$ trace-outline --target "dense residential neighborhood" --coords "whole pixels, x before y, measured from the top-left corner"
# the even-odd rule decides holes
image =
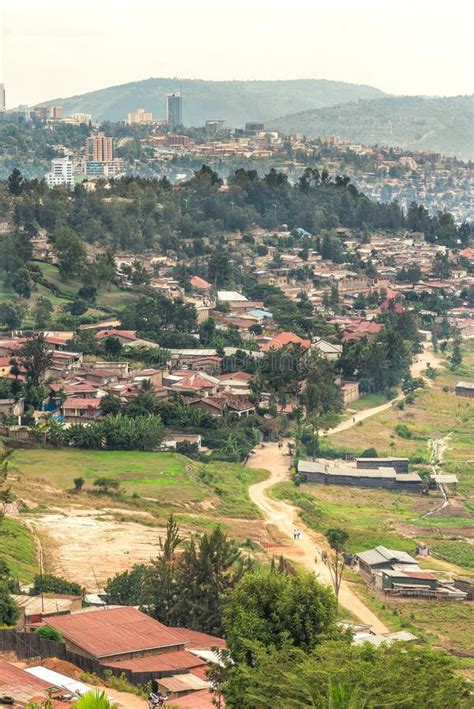
[[[467,0],[421,4],[400,0],[395,12],[375,13],[371,3],[312,4],[298,0],[291,6],[214,2],[46,3],[8,3],[0,19],[0,602],[0,706],[39,709],[471,709],[474,695],[474,229],[470,14]]]

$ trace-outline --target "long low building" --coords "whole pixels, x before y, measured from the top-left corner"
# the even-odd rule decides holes
[[[314,461],[300,460],[297,465],[298,472],[305,482],[309,482],[322,484],[341,485],[369,488],[380,488],[419,493],[424,483],[418,473],[398,473],[394,468],[384,467],[364,469],[347,465],[334,465],[322,460]]]
[[[356,458],[356,465],[358,469],[370,469],[389,468],[393,469],[398,473],[409,473],[409,462],[408,458],[397,458],[389,457],[387,458]]]

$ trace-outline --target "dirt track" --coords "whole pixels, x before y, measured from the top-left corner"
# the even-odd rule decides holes
[[[282,453],[285,449],[279,449],[277,443],[268,443],[262,448],[258,448],[254,454],[250,456],[247,466],[266,469],[270,471],[270,477],[250,487],[249,494],[253,502],[262,510],[267,525],[274,525],[288,541],[288,545],[281,550],[283,556],[302,565],[307,569],[315,572],[323,583],[330,585],[331,580],[328,568],[319,558],[315,564],[315,554],[328,546],[323,536],[313,532],[299,520],[297,509],[283,501],[273,499],[267,496],[266,491],[277,483],[288,479],[288,470],[290,458]],[[387,628],[350,588],[348,584],[343,582],[341,586],[339,598],[341,605],[352,612],[363,622],[372,625],[377,634],[388,632]],[[299,540],[293,540],[293,531],[296,527],[303,533]]]
[[[345,431],[349,429],[356,424],[366,419],[391,408],[395,402],[400,401],[404,396],[403,392],[398,396],[384,404],[364,410],[354,414],[354,416],[342,422],[322,435],[330,435]],[[414,378],[421,377],[428,364],[438,367],[441,363],[440,357],[432,351],[430,343],[424,343],[423,352],[417,355],[411,367],[411,373]],[[428,386],[432,385],[431,379],[423,378]]]

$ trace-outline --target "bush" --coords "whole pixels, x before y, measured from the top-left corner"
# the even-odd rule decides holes
[[[36,629],[35,633],[45,639],[61,643],[64,643],[64,639],[61,633],[53,627],[47,625]]]
[[[377,450],[373,447],[369,447],[369,448],[365,450],[361,453],[359,457],[364,458],[377,458],[378,454]]]
[[[404,424],[398,424],[394,429],[396,433],[399,437],[407,440],[411,439],[413,434],[412,433],[408,427]]]
[[[43,575],[44,576],[39,575],[35,576],[34,583],[30,593],[31,596],[37,596],[42,593],[52,593],[76,595],[82,595],[83,590],[79,584],[72,582],[68,582],[66,579],[49,574]]]

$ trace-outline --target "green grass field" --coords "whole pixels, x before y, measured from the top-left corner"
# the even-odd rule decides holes
[[[305,484],[297,488],[292,482],[283,482],[272,488],[272,495],[279,499],[286,499],[300,508],[303,521],[311,528],[322,534],[331,527],[341,527],[347,530],[349,534],[348,548],[353,552],[361,551],[380,544],[405,550],[414,554],[416,541],[400,534],[396,529],[395,522],[407,521],[414,516],[412,505],[413,498],[406,495],[367,489],[350,489],[339,486],[325,486]]]
[[[0,520],[0,555],[7,563],[12,577],[19,578],[24,582],[31,582],[38,571],[35,546],[33,538],[27,528],[15,520],[8,518],[4,518]]]
[[[457,474],[459,481],[459,492],[469,498],[474,498],[474,406],[472,400],[457,397],[454,392],[455,384],[461,379],[474,379],[474,341],[463,342],[463,361],[461,367],[453,373],[449,368],[441,369],[432,386],[417,394],[414,404],[408,405],[402,410],[395,406],[385,412],[369,418],[348,430],[331,436],[329,440],[333,446],[342,447],[357,454],[370,447],[374,447],[380,455],[409,456],[412,461],[427,464],[429,460],[428,442],[431,437],[436,438],[451,434],[449,445],[444,457],[443,470]],[[400,425],[405,426],[409,432],[410,438],[402,438],[395,429]]]
[[[98,477],[107,477],[119,480],[127,497],[137,493],[143,498],[151,498],[166,508],[171,507],[192,509],[201,503],[208,507],[207,514],[233,517],[258,518],[259,512],[248,497],[248,486],[268,475],[265,471],[260,471],[234,464],[216,462],[207,465],[195,462],[179,454],[167,453],[112,451],[89,451],[73,449],[37,449],[16,449],[10,459],[10,470],[20,473],[25,480],[32,479],[38,482],[45,480],[55,487],[64,490],[72,490],[74,478],[83,477],[86,482],[84,490],[92,490],[94,480]]]

